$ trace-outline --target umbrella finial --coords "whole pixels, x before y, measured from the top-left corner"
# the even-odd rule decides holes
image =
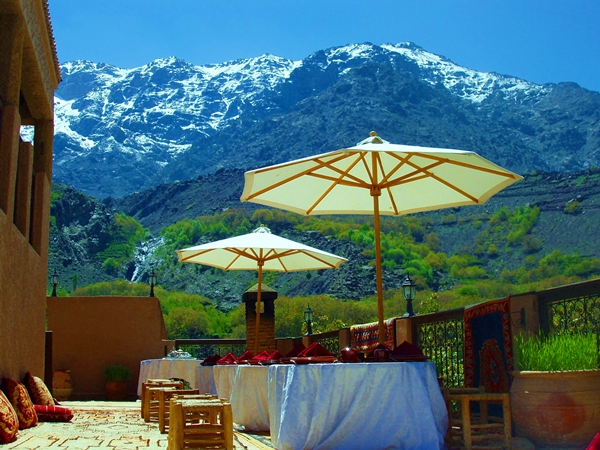
[[[388,143],[390,142],[384,140],[378,136],[376,131],[370,131],[370,136],[357,144],[357,145],[372,144],[379,144]]]
[[[260,227],[254,230],[253,233],[267,233],[271,234],[271,232],[269,228],[268,228],[263,224],[261,224]]]

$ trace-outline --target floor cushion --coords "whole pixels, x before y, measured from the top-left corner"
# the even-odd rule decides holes
[[[58,406],[34,405],[35,410],[38,417],[39,422],[69,422],[73,417],[73,413],[67,408],[62,406]]]
[[[39,405],[54,406],[55,403],[49,390],[45,384],[40,378],[36,376],[32,376],[28,371],[24,376],[23,383],[27,389],[31,399],[34,405]]]
[[[36,425],[38,421],[37,415],[32,402],[25,386],[21,383],[8,378],[2,378],[2,390],[12,405],[17,415],[19,422],[19,429],[25,429]]]
[[[0,444],[4,444],[12,441],[17,434],[19,427],[19,423],[17,415],[12,405],[3,393],[0,390]]]

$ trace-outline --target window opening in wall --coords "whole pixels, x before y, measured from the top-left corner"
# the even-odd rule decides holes
[[[35,203],[36,193],[36,170],[34,165],[32,168],[31,184],[30,203],[30,216],[29,237],[28,235],[30,245],[34,247],[34,239],[35,235],[38,231],[35,226],[36,222],[34,220],[35,213],[35,209],[36,201]],[[34,249],[37,251],[40,249]]]
[[[23,141],[28,142],[33,142],[34,138],[34,135],[35,127],[31,125],[24,125],[20,126],[20,136]]]

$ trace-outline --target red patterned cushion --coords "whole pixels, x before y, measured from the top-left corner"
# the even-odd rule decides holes
[[[24,376],[23,383],[27,389],[31,399],[34,405],[39,405],[54,406],[55,403],[49,390],[43,381],[39,377],[33,376],[28,372]]]
[[[19,429],[25,429],[36,425],[38,421],[37,415],[26,388],[22,383],[7,378],[3,378],[2,383],[2,389],[5,394],[12,405],[17,415],[19,422]]]
[[[61,406],[54,406],[34,405],[34,407],[40,422],[69,422],[73,418],[73,414],[68,408]]]
[[[11,404],[3,393],[0,390],[0,444],[4,444],[9,442],[14,439],[17,434],[19,426],[18,417]]]

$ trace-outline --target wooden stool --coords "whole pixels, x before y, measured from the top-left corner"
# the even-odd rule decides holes
[[[174,397],[180,398],[187,395],[199,395],[199,390],[179,390],[169,389],[171,390],[163,389],[157,391],[157,397],[159,409],[158,414],[159,429],[162,434],[166,433],[166,429],[169,423],[169,417],[170,409],[169,407],[170,399]]]
[[[143,395],[145,399],[142,406],[143,412],[143,417],[145,422],[155,421],[158,422],[158,410],[159,406],[158,399],[158,391],[162,389],[173,390],[183,390],[183,382],[169,382],[171,383],[150,384],[146,386]]]
[[[188,411],[186,414],[186,421],[190,423],[200,423],[204,422],[211,423],[215,421],[214,415],[214,411],[210,410],[211,411]],[[189,395],[176,395],[172,398],[175,400],[179,400],[183,399],[190,400],[217,400],[218,396],[206,393],[205,394]],[[227,399],[219,399],[223,402],[227,402]]]
[[[189,448],[233,450],[233,425],[231,404],[217,399],[181,399],[173,398],[170,402],[170,424],[168,438],[168,450],[181,450]],[[196,413],[208,413],[211,421],[199,423],[190,423],[187,418]]]
[[[449,404],[449,428],[446,441],[450,449],[453,444],[463,445],[465,449],[480,448],[505,448],[510,450],[512,442],[512,427],[511,422],[510,399],[508,393],[487,393],[477,388],[448,388],[444,393],[448,402],[457,402],[460,406],[460,418],[453,418],[451,408]],[[502,404],[503,418],[489,417],[488,412],[488,406],[489,402]],[[477,416],[471,413],[471,402],[479,402],[481,413]]]
[[[156,386],[161,385],[171,385],[175,382],[170,379],[148,379],[142,383],[141,394],[141,417],[144,418],[145,416],[145,407],[147,392],[147,387],[150,385]]]

